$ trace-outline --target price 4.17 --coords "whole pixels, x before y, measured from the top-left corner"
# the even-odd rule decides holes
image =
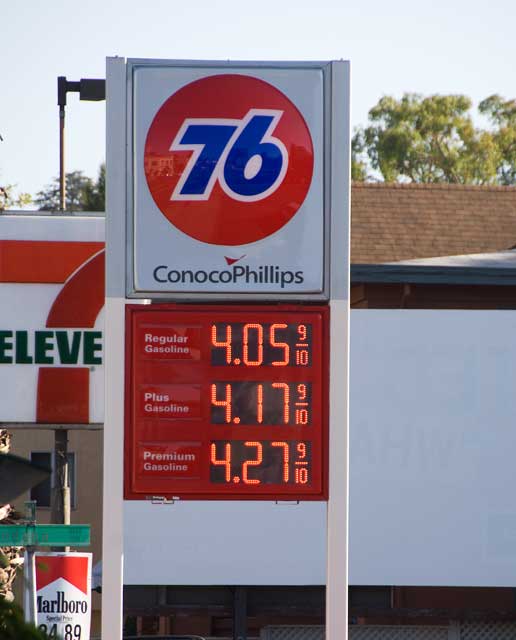
[[[224,382],[220,381],[211,384],[211,424],[273,425],[302,426],[311,425],[312,413],[312,385],[308,382],[232,381]]]

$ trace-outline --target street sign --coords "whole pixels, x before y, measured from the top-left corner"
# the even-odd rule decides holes
[[[90,546],[90,525],[4,525],[0,527],[0,547],[5,546],[72,546],[77,547]]]

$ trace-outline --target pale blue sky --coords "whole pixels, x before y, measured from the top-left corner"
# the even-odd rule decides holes
[[[350,59],[352,66],[352,124],[366,124],[368,111],[383,94],[399,97],[406,91],[424,93],[464,93],[476,102],[493,93],[516,98],[516,2],[512,0],[426,0],[372,0],[361,2],[345,0],[262,0],[258,2],[230,0],[84,0],[26,0],[22,2],[1,0],[0,111],[0,183],[16,183],[19,190],[35,193],[58,175],[58,115],[56,101],[57,76],[63,75],[70,79],[105,77],[105,58],[112,55],[146,58],[264,60],[313,60]],[[67,171],[80,169],[94,177],[105,154],[104,103],[79,102],[77,95],[69,94],[67,112]]]

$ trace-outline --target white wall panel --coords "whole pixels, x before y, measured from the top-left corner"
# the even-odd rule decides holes
[[[387,311],[357,310],[352,313],[351,349],[350,518],[350,584],[514,586],[516,582],[516,502],[514,498],[516,439],[516,311]]]

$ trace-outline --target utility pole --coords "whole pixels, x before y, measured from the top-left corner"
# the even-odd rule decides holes
[[[69,81],[61,75],[57,80],[57,101],[59,109],[59,209],[60,213],[66,213],[66,182],[65,159],[65,110],[68,92],[78,92],[80,100],[97,101],[105,100],[105,79],[82,79],[78,81]],[[61,426],[54,429],[54,479],[51,497],[51,520],[53,524],[70,524],[71,503],[70,494],[70,481],[68,461],[68,430]],[[64,548],[67,552],[69,547]]]

